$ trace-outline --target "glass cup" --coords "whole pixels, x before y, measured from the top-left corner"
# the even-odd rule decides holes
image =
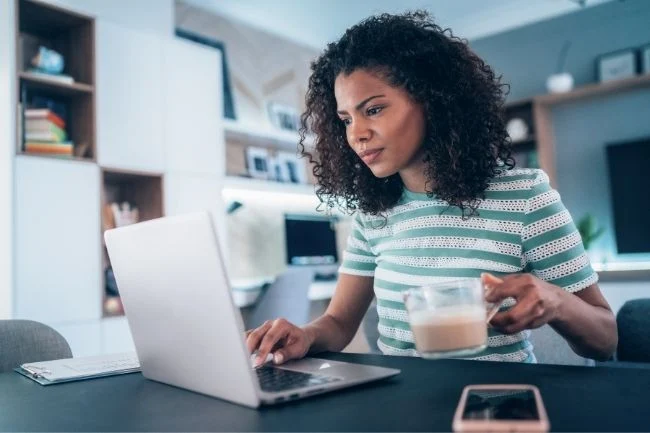
[[[402,293],[415,343],[416,349],[423,358],[434,359],[453,357],[461,357],[473,355],[485,349],[487,345],[487,323],[498,310],[499,305],[486,304],[484,297],[484,287],[480,279],[464,279],[433,284],[406,290]]]

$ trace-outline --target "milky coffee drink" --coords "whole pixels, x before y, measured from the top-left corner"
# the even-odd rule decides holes
[[[481,350],[485,347],[487,340],[486,311],[479,305],[461,305],[440,308],[433,310],[422,310],[409,313],[410,326],[414,336],[416,348],[420,354],[444,352],[471,349]]]

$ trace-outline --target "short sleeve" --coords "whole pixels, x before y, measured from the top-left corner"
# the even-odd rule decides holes
[[[376,256],[372,251],[372,249],[366,237],[361,215],[358,212],[353,219],[351,230],[344,253],[342,263],[338,272],[354,275],[373,277],[376,266]]]
[[[527,200],[524,218],[522,236],[524,270],[533,274],[542,279],[558,286],[569,292],[577,292],[597,282],[599,277],[593,269],[587,256],[579,233],[568,211],[562,202],[559,193],[550,186],[548,177],[542,170],[537,170],[536,175],[531,184],[530,195]]]

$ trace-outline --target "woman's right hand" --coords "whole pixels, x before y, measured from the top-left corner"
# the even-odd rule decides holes
[[[289,360],[303,358],[309,350],[313,341],[305,330],[296,326],[284,319],[280,318],[272,321],[267,321],[256,329],[247,331],[246,336],[246,341],[248,349],[251,353],[257,352],[257,356],[255,360],[255,366],[260,366],[266,359],[268,354],[272,354],[274,364],[281,364]]]

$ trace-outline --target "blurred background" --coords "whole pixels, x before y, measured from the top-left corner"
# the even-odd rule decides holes
[[[378,1],[146,0],[0,0],[0,319],[25,318],[45,322],[66,336],[76,357],[134,349],[102,237],[105,229],[163,216],[210,208],[213,214],[237,304],[247,312],[265,288],[295,268],[313,271],[307,298],[324,308],[336,281],[335,271],[349,228],[349,215],[318,213],[310,165],[296,156],[298,117],[303,108],[310,62],[348,27],[374,13],[423,8],[431,12],[441,26],[464,38],[511,86],[504,114],[519,166],[544,168],[578,225],[590,257],[601,278],[600,286],[616,313],[627,299],[650,296],[650,193],[650,38],[650,2],[643,0],[495,0]],[[310,233],[316,241],[304,244],[304,233]]]

